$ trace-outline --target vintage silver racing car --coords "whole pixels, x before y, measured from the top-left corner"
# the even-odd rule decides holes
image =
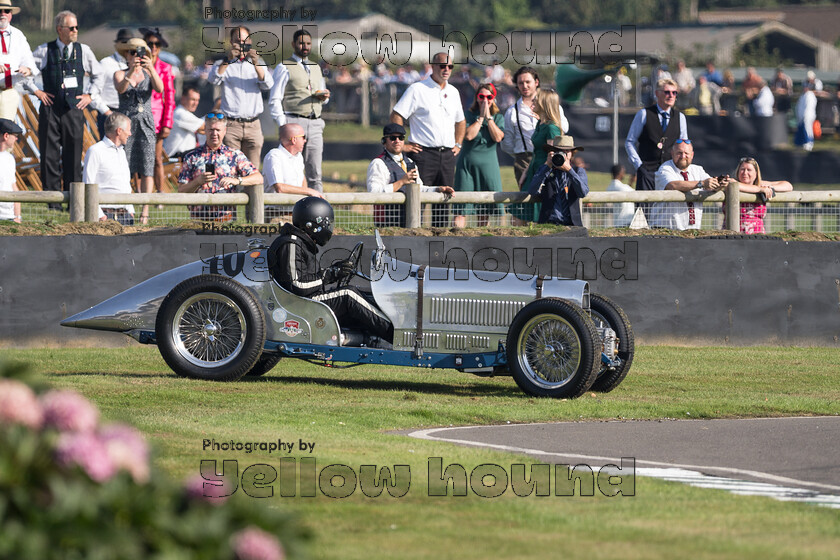
[[[530,395],[573,399],[588,390],[606,392],[620,385],[633,361],[634,339],[631,325],[622,309],[605,297],[590,293],[587,281],[538,276],[527,280],[499,272],[482,271],[480,279],[454,280],[445,271],[392,259],[377,231],[376,248],[372,253],[371,278],[361,273],[362,242],[350,252],[357,275],[370,282],[374,302],[394,324],[393,349],[366,346],[364,333],[339,325],[331,309],[322,303],[286,292],[270,275],[265,242],[251,238],[248,250],[186,264],[158,275],[60,323],[64,326],[122,332],[146,344],[157,344],[166,363],[180,376],[230,382],[246,375],[258,376],[269,372],[283,357],[300,358],[328,365],[339,363],[382,364],[430,368],[449,368],[481,375],[512,375],[519,387]]]

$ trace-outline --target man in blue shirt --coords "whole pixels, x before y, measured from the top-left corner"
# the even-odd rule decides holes
[[[554,137],[546,143],[550,147],[546,161],[536,172],[529,186],[529,195],[538,196],[543,201],[539,216],[539,223],[550,223],[569,226],[573,225],[582,226],[580,199],[586,196],[589,192],[587,175],[584,168],[573,166],[572,159],[575,151],[584,151],[584,148],[575,146],[573,137],[566,135]],[[560,161],[554,161],[555,155],[563,155],[562,165],[557,165]]]

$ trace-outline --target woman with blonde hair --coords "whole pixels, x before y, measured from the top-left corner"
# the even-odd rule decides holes
[[[534,105],[534,112],[539,118],[539,122],[535,128],[531,138],[534,148],[534,155],[526,172],[520,179],[520,191],[527,191],[531,181],[538,168],[545,162],[549,151],[548,141],[558,136],[563,136],[560,109],[560,97],[554,90],[541,88],[537,93]],[[521,221],[537,221],[540,209],[540,204],[534,204],[532,209],[527,205],[512,213]]]
[[[478,88],[474,102],[466,114],[466,122],[467,126],[463,146],[458,158],[455,177],[455,190],[464,192],[483,191],[502,192],[501,176],[496,147],[504,138],[504,118],[495,102],[497,92],[493,84],[483,84]],[[456,227],[465,227],[467,215],[477,214],[477,226],[482,227],[488,224],[490,214],[499,214],[499,205],[485,204],[456,205],[454,223]]]
[[[789,181],[770,181],[762,180],[759,164],[753,157],[743,157],[739,162],[734,174],[734,181],[738,186],[740,192],[756,194],[759,199],[763,199],[763,202],[749,203],[741,203],[740,208],[740,232],[750,234],[760,234],[765,233],[764,220],[766,213],[766,201],[774,197],[777,192],[786,192],[794,190]]]

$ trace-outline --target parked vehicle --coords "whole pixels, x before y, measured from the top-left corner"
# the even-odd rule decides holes
[[[389,253],[377,231],[371,263],[372,279],[359,271],[363,245],[358,242],[351,254],[357,276],[370,283],[374,302],[394,324],[393,348],[367,346],[365,334],[339,325],[331,309],[324,304],[286,292],[270,275],[265,242],[252,238],[248,250],[187,264],[156,276],[60,323],[65,326],[123,332],[142,343],[157,344],[166,363],[180,376],[207,380],[234,381],[246,375],[256,376],[268,373],[282,358],[299,358],[327,365],[342,363],[395,365],[428,368],[448,368],[480,375],[511,375],[522,390],[537,397],[575,398],[588,390],[607,392],[617,387],[628,373],[634,354],[633,328],[621,308],[606,297],[590,293],[588,282],[571,279],[538,277],[526,280],[499,272],[482,271],[479,279],[459,280],[449,278],[445,271],[396,260]]]

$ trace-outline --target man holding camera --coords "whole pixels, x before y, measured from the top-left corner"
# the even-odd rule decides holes
[[[718,190],[727,186],[729,181],[728,176],[712,177],[700,166],[692,164],[694,153],[691,141],[687,139],[677,139],[671,150],[672,159],[662,164],[655,176],[656,190],[674,190],[699,194],[701,190]],[[702,203],[686,202],[657,202],[652,205],[650,223],[652,227],[668,228],[677,230],[700,229],[702,218]]]
[[[206,193],[224,193],[237,192],[242,186],[262,184],[264,179],[261,174],[249,159],[239,150],[233,149],[222,143],[226,133],[226,119],[222,113],[208,113],[205,118],[205,126],[206,140],[205,144],[188,153],[184,156],[178,180],[179,185],[178,192],[187,193],[199,192]],[[234,208],[222,206],[190,206],[191,218],[199,220],[230,221],[235,218]]]
[[[227,120],[227,131],[224,141],[226,145],[243,152],[251,162],[259,166],[264,139],[259,118],[264,109],[261,91],[269,91],[274,83],[273,75],[266,71],[266,64],[258,55],[251,42],[249,28],[239,27],[231,30],[229,59],[217,62],[210,71],[208,81],[214,85],[222,85],[221,104],[220,108]]]
[[[540,198],[542,202],[538,223],[549,223],[570,226],[583,226],[579,201],[589,193],[587,173],[583,167],[574,167],[572,159],[575,151],[584,151],[583,147],[576,147],[572,135],[557,136],[547,141],[549,149],[546,161],[536,172],[529,187],[529,194]]]

